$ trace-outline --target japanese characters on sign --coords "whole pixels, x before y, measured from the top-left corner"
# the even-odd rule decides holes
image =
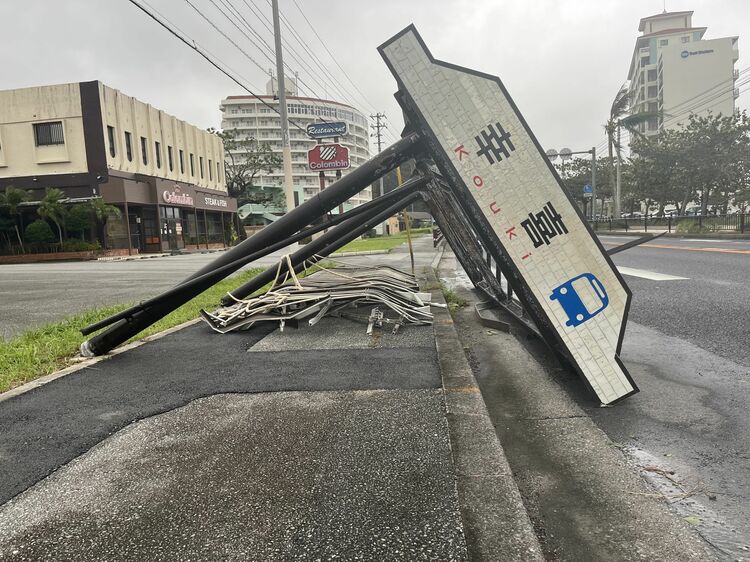
[[[523,293],[535,305],[531,311],[536,321],[552,328],[553,345],[561,345],[601,402],[608,404],[638,391],[618,357],[630,299],[628,289],[567,194],[518,110],[498,78],[434,60],[414,28],[410,26],[381,46],[379,50],[398,82],[410,118],[418,129],[432,136],[431,156],[456,191],[466,219],[471,220],[474,230],[487,239],[497,261],[516,269],[514,278],[521,278]]]

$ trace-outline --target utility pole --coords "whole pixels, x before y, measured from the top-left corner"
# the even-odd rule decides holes
[[[379,112],[374,115],[370,115],[370,118],[375,120],[375,123],[370,125],[370,128],[375,131],[369,136],[376,138],[378,153],[382,152],[382,130],[387,127],[383,121],[385,115]],[[383,195],[383,179],[381,175],[378,181],[377,193],[373,195],[372,200]],[[385,234],[385,229],[382,223],[376,227],[376,233],[379,228],[380,230],[379,234]]]
[[[285,86],[285,79],[282,52],[282,46],[279,16],[278,0],[272,0],[272,12],[274,31],[275,48],[277,72],[277,81],[281,127],[283,156],[283,163],[287,212],[291,211],[295,208],[292,169],[292,161]]]

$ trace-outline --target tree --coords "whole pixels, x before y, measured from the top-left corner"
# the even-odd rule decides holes
[[[40,203],[37,212],[41,218],[50,220],[55,223],[59,234],[59,240],[62,247],[63,241],[63,229],[65,224],[66,210],[63,202],[66,198],[65,194],[59,189],[50,187],[47,191],[45,196]]]
[[[0,193],[0,207],[5,207],[13,219],[15,232],[20,246],[23,253],[25,253],[23,242],[18,226],[20,217],[20,213],[18,208],[21,203],[28,200],[30,196],[28,192],[8,185],[4,193]]]
[[[24,235],[27,241],[32,244],[48,244],[54,242],[55,237],[49,225],[45,220],[38,219],[26,226]]]
[[[623,85],[618,91],[611,106],[609,119],[604,125],[608,146],[608,155],[611,163],[613,156],[613,148],[616,157],[615,161],[617,172],[613,175],[611,165],[607,170],[607,174],[610,190],[614,195],[614,215],[619,218],[620,213],[622,152],[621,133],[623,127],[634,136],[640,136],[638,129],[641,124],[647,122],[650,118],[659,116],[659,112],[641,111],[629,114],[630,110],[631,98],[627,86]]]
[[[106,234],[105,229],[109,218],[113,216],[119,219],[121,216],[120,208],[106,203],[101,197],[90,200],[88,206],[94,223],[96,227],[97,236],[103,248],[107,248],[106,241]]]
[[[279,169],[282,163],[281,157],[272,151],[267,143],[262,143],[252,137],[244,137],[236,129],[220,131],[211,128],[207,130],[223,139],[225,154],[225,179],[229,195],[238,199],[239,204],[254,203],[267,204],[276,199],[283,201],[283,193],[279,199],[278,194],[266,192],[254,185],[255,178],[262,172],[269,174]]]
[[[92,214],[90,206],[86,203],[78,204],[72,206],[67,213],[66,222],[66,227],[69,234],[76,235],[83,240],[84,231],[85,231],[93,226]]]

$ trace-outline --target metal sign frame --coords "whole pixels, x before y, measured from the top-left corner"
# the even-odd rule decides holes
[[[597,392],[583,367],[574,359],[571,363],[589,388],[605,404],[615,403],[637,392],[638,388],[619,357],[622,345],[632,294],[570,194],[565,189],[561,180],[511,97],[498,77],[441,61],[434,58],[412,24],[380,46],[378,50],[397,81],[399,88],[398,100],[407,117],[410,126],[424,135],[428,150],[438,168],[457,192],[457,199],[463,211],[482,241],[482,245],[489,250],[503,271],[550,347],[567,351],[566,356],[573,360],[573,354],[559,331],[548,318],[547,313],[514,262],[512,257],[475,201],[471,190],[438,138],[389,57],[389,46],[395,52],[402,47],[397,41],[409,34],[413,35],[431,66],[442,67],[492,82],[497,86],[533,145],[542,157],[546,166],[573,210],[604,258],[625,296],[613,357],[606,360],[616,363],[622,373],[615,372],[624,391],[613,391],[606,396]],[[414,73],[419,77],[419,69],[414,68]],[[554,301],[554,291],[549,299]],[[608,395],[615,395],[609,400]]]

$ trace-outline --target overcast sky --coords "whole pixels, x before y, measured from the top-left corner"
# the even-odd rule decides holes
[[[587,149],[604,141],[603,128],[612,99],[626,76],[640,18],[662,12],[662,0],[296,0],[342,68],[367,98],[365,102],[329,57],[292,0],[279,0],[281,9],[296,32],[330,71],[354,95],[345,99],[307,73],[318,71],[287,28],[281,29],[306,68],[287,53],[286,60],[316,94],[353,104],[366,113],[380,111],[388,115],[392,136],[398,136],[403,122],[393,96],[395,83],[375,48],[409,23],[415,24],[436,58],[500,76],[544,148]],[[200,127],[220,126],[219,100],[243,91],[126,0],[1,0],[0,5],[4,48],[0,50],[0,89],[97,79]],[[195,13],[186,0],[149,0],[147,2],[218,59],[241,74],[248,87],[263,94],[268,76]],[[750,0],[665,0],[669,11],[694,10],[693,26],[708,26],[706,38],[740,35],[740,59],[735,68],[744,70],[750,57]],[[228,34],[265,70],[274,65],[206,0],[189,0]],[[270,0],[213,0],[218,4],[230,1],[272,46],[264,21],[247,8],[255,5],[270,18]],[[750,107],[750,89],[738,101],[740,108]]]

